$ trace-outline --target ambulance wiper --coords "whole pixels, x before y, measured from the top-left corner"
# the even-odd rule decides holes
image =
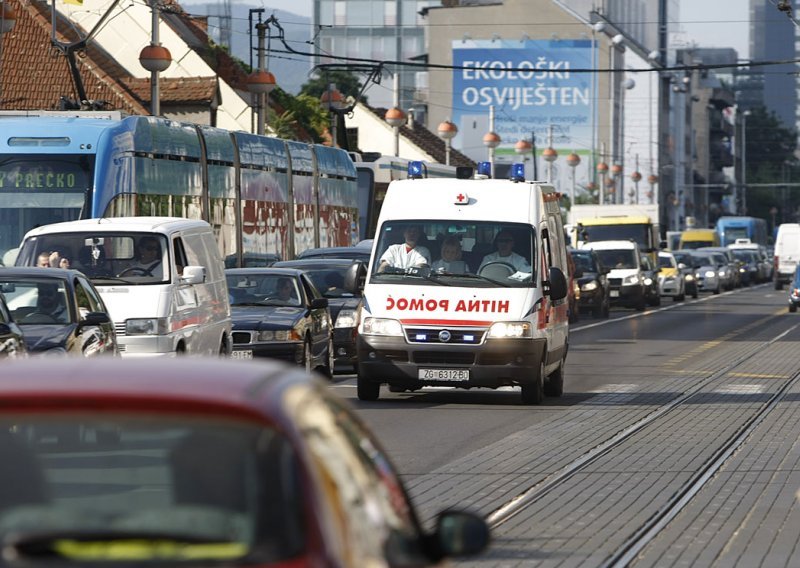
[[[442,274],[432,271],[428,266],[423,266],[421,267],[410,267],[404,270],[407,276],[415,276],[440,285],[447,286],[451,286],[453,285],[440,280]]]
[[[509,283],[490,278],[485,276],[468,273],[462,273],[458,274],[452,273],[443,273],[440,275],[445,275],[449,277],[458,278],[473,279],[477,279],[490,282],[496,285],[503,287],[512,287]]]

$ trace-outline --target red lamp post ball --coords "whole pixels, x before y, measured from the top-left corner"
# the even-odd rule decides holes
[[[532,143],[526,140],[522,139],[515,143],[515,147],[514,148],[516,153],[520,155],[524,155],[530,153],[532,150]]]
[[[257,94],[264,93],[268,93],[272,91],[276,85],[276,81],[274,76],[270,71],[257,70],[249,75],[246,80],[246,83],[249,91]]]
[[[542,154],[542,158],[547,162],[551,162],[555,161],[558,157],[558,153],[553,147],[548,147],[543,150]]]
[[[406,117],[405,113],[400,109],[396,107],[392,107],[386,111],[384,118],[386,122],[390,125],[394,127],[398,127],[403,125],[405,121]]]
[[[567,165],[571,167],[577,167],[580,163],[581,161],[580,156],[578,156],[575,152],[571,152],[571,153],[567,155],[566,160]]]
[[[652,174],[648,176],[647,181],[652,185],[656,184],[658,181],[658,176]]]
[[[438,136],[446,140],[452,139],[458,133],[458,129],[454,123],[448,120],[445,120],[439,124],[437,130]]]
[[[634,171],[631,175],[631,178],[633,182],[637,183],[642,179],[642,175],[639,171]]]
[[[501,142],[501,138],[497,133],[493,132],[487,132],[483,137],[483,144],[489,148],[496,148]]]
[[[602,161],[597,164],[596,168],[597,172],[601,174],[605,174],[608,170],[609,169],[608,165],[604,162],[603,163]]]
[[[139,56],[139,60],[142,66],[147,70],[153,72],[160,72],[166,70],[170,65],[172,60],[171,55],[168,49],[159,45],[148,45],[143,48]]]

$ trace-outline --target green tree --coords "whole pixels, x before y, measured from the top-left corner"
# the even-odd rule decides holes
[[[356,77],[352,72],[344,70],[324,70],[318,70],[316,77],[312,78],[301,86],[301,94],[310,95],[318,100],[327,89],[332,82],[345,98],[350,97],[357,98],[364,83]],[[362,97],[361,102],[367,102],[366,97]]]
[[[798,165],[795,153],[797,146],[797,134],[793,129],[785,127],[775,114],[764,107],[759,107],[751,110],[746,120],[746,133],[745,137],[746,149],[746,184],[779,184],[786,179],[787,168],[792,168]],[[747,189],[746,202],[748,215],[764,218],[771,222],[770,211],[772,207],[782,208],[780,187],[776,185],[772,187],[754,187]]]

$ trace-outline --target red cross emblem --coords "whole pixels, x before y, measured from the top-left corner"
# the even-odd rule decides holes
[[[460,205],[464,205],[469,203],[469,199],[465,192],[461,192],[456,195],[456,197],[455,204]]]

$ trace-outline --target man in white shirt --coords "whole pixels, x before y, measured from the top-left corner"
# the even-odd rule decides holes
[[[416,245],[422,234],[422,229],[416,225],[412,225],[407,227],[404,231],[404,243],[392,245],[387,249],[381,257],[378,272],[384,271],[387,267],[402,268],[406,268],[429,265],[431,256],[427,248]]]
[[[497,252],[492,253],[485,255],[479,268],[479,272],[486,265],[493,262],[499,262],[508,264],[514,267],[518,273],[532,273],[532,269],[525,258],[513,251],[514,243],[513,235],[508,230],[501,230],[496,236],[494,242]]]

